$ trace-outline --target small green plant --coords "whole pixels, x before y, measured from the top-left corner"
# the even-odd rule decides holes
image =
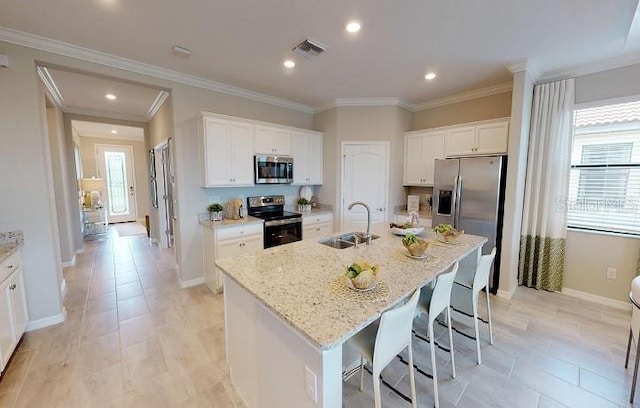
[[[309,205],[310,203],[310,201],[305,198],[299,198],[297,202],[298,205]]]
[[[215,203],[208,205],[207,210],[209,213],[220,212],[224,209],[222,205],[218,203]]]

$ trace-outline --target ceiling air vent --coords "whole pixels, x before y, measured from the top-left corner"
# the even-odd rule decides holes
[[[302,57],[306,59],[310,59],[324,52],[327,48],[320,44],[309,39],[307,39],[296,46],[292,50],[295,54]]]

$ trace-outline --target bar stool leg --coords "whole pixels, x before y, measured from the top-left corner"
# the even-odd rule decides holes
[[[493,333],[492,323],[491,312],[489,294],[489,285],[485,286],[486,300],[487,311],[488,321],[489,330],[490,344],[492,345],[494,344]]]
[[[628,364],[630,355],[630,350],[632,339],[632,330],[630,327],[626,354],[625,365],[625,369],[628,368]]]
[[[639,356],[640,358],[640,341],[637,341],[637,347],[635,359],[635,364],[634,371],[633,380],[630,399],[630,403],[633,403],[634,399],[638,370],[638,366],[640,361]]]

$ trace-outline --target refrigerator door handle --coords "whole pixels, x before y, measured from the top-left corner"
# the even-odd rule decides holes
[[[454,216],[453,218],[454,224],[454,228],[459,229],[460,219],[460,204],[461,198],[462,180],[462,176],[456,176],[455,182],[454,193],[454,213],[453,211]]]

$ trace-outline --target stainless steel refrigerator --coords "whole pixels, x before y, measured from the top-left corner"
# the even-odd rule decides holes
[[[432,227],[442,223],[453,225],[457,229],[469,234],[487,237],[489,241],[483,245],[482,254],[489,254],[494,246],[498,249],[490,277],[490,290],[495,294],[498,288],[499,280],[500,260],[504,206],[504,195],[506,179],[506,156],[488,156],[482,157],[435,160],[435,179],[433,193],[433,204]],[[460,264],[459,274],[472,273],[476,265],[469,261]]]

